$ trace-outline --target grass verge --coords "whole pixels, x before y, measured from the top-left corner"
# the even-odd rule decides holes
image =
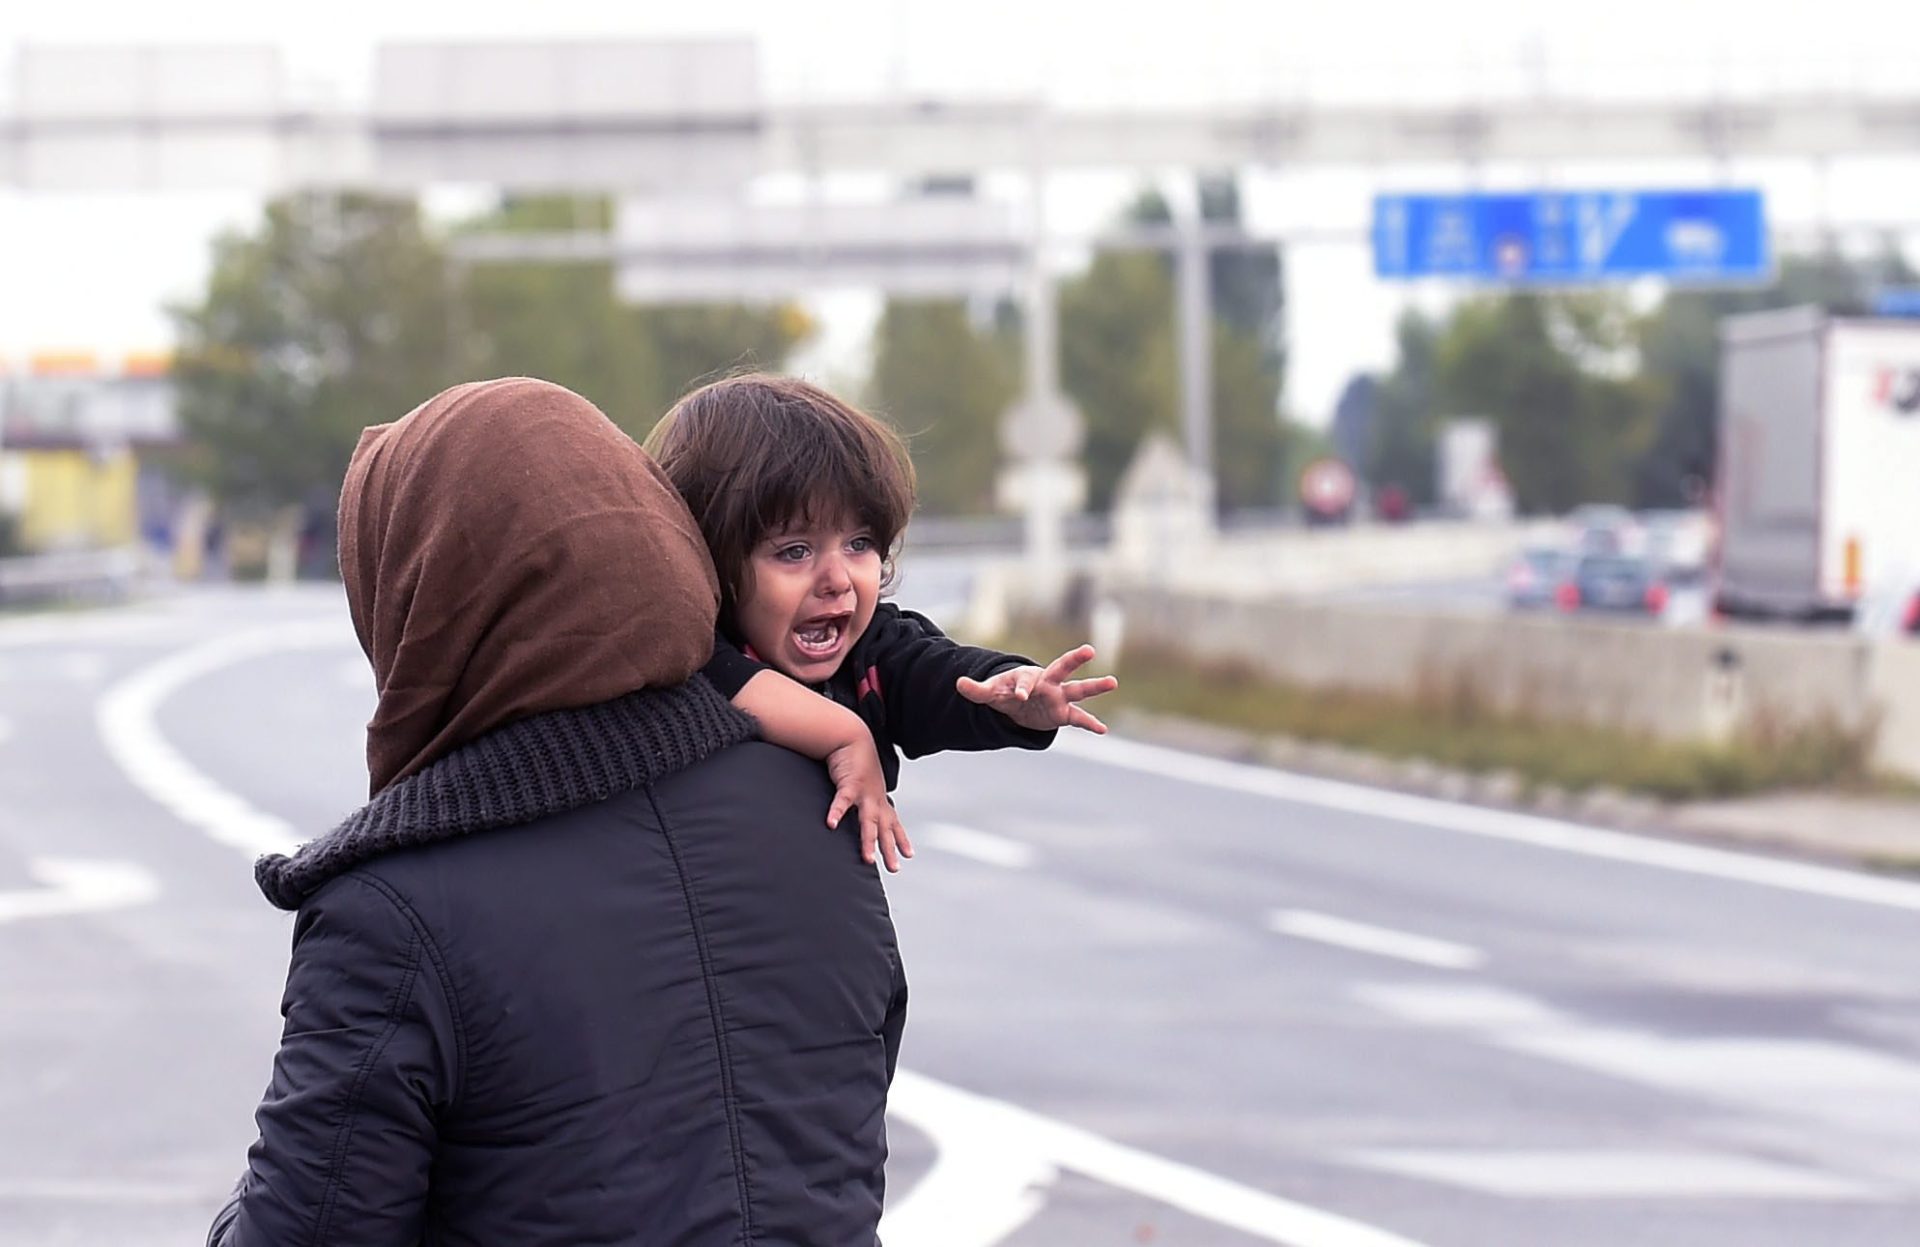
[[[1242,665],[1201,663],[1164,651],[1129,647],[1118,666],[1089,670],[1084,674],[1117,673],[1122,687],[1091,706],[1104,718],[1134,709],[1196,720],[1257,734],[1328,743],[1393,759],[1417,760],[1468,773],[1510,772],[1526,790],[1551,787],[1577,791],[1608,787],[1672,801],[1722,798],[1780,788],[1830,788],[1879,793],[1909,787],[1880,779],[1869,768],[1871,738],[1834,727],[1775,729],[1763,724],[1725,745],[1671,743],[1628,732],[1496,713],[1459,687],[1402,697],[1333,689],[1312,689],[1281,683]],[[1054,655],[1085,638],[1048,625],[1024,623],[1000,642],[1005,648],[1033,655]]]

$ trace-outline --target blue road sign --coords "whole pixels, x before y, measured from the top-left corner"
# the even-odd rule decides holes
[[[1760,191],[1742,190],[1613,190],[1491,194],[1384,194],[1376,196],[1374,215],[1375,272],[1383,279],[1446,278],[1520,285],[1594,284],[1650,276],[1688,283],[1746,284],[1770,280],[1773,270]]]
[[[1874,310],[1876,315],[1890,317],[1920,317],[1920,286],[1885,287],[1875,293]]]

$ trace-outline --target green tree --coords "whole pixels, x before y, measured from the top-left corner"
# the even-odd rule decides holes
[[[999,460],[1001,418],[1019,391],[1017,344],[1007,325],[976,329],[961,301],[895,300],[888,301],[875,331],[875,361],[871,384],[871,402],[907,436],[918,477],[921,508],[930,513],[952,516],[992,511]]]
[[[1600,372],[1603,362],[1619,360],[1624,350],[1619,307],[1604,300],[1553,298],[1525,293],[1471,300],[1458,308],[1443,331],[1436,350],[1438,410],[1447,415],[1490,417],[1498,427],[1500,458],[1522,511],[1562,511],[1584,502],[1630,500],[1632,465],[1651,440],[1654,420],[1633,380]]]
[[[1108,252],[1099,254],[1081,277],[1063,284],[1060,294],[1060,372],[1062,385],[1082,414],[1085,432],[1081,456],[1087,473],[1089,504],[1093,510],[1108,510],[1117,484],[1149,430],[1161,429],[1178,439],[1178,374],[1174,335],[1173,290],[1164,261],[1150,253]]]
[[[1150,429],[1180,437],[1180,395],[1172,258],[1160,254],[1111,252],[1098,255],[1085,274],[1063,286],[1061,294],[1062,382],[1086,419],[1085,460],[1091,504],[1096,510],[1109,508],[1115,485]],[[1215,457],[1219,504],[1226,509],[1272,505],[1282,499],[1287,433],[1279,408],[1283,363],[1278,336],[1282,286],[1279,253],[1267,250],[1217,251],[1210,257]],[[1201,183],[1201,211],[1208,220],[1234,222],[1239,216],[1238,190],[1231,180],[1212,179]],[[1170,218],[1168,206],[1156,192],[1138,197],[1126,217],[1137,223],[1166,223]]]
[[[681,394],[704,378],[740,367],[778,369],[813,327],[795,306],[757,307],[726,305],[632,306],[618,300],[610,263],[492,263],[467,266],[462,284],[471,352],[487,375],[531,375],[561,383],[591,399],[632,435],[643,436]],[[599,198],[536,197],[508,200],[501,208],[461,227],[474,232],[605,230],[611,226],[611,203]]]
[[[687,306],[631,308],[616,301],[609,265],[545,264],[454,265],[411,201],[360,195],[309,194],[273,202],[256,230],[219,239],[207,290],[199,303],[175,309],[179,340],[176,374],[181,424],[195,446],[192,467],[225,505],[258,511],[298,502],[315,511],[330,506],[362,428],[398,417],[448,384],[477,377],[522,374],[554,380],[587,395],[632,433],[643,434],[687,386],[707,375],[738,366],[778,367],[811,326],[794,307]],[[605,229],[611,212],[605,201],[544,198],[512,201],[470,229]]]
[[[257,512],[289,504],[330,505],[362,428],[398,417],[466,373],[453,333],[457,309],[444,261],[412,202],[350,194],[296,196],[272,202],[256,232],[227,234],[216,242],[208,287],[199,303],[173,308],[179,342],[174,374],[182,429],[196,445],[195,471],[219,500],[242,511]]]
[[[1215,427],[1215,466],[1219,506],[1227,510],[1273,507],[1291,496],[1286,479],[1292,427],[1283,422],[1279,406],[1281,380],[1274,368],[1275,354],[1268,343],[1223,321],[1213,327],[1213,384]]]
[[[1376,397],[1375,419],[1364,475],[1376,488],[1398,485],[1416,506],[1429,506],[1435,501],[1437,488],[1435,453],[1439,326],[1415,310],[1404,314],[1396,327],[1398,354],[1395,370],[1380,381]]]

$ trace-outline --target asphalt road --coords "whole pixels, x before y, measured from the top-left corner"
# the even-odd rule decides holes
[[[1293,1247],[1912,1246],[1920,1229],[1920,884],[1602,832],[1260,771],[1111,739],[1078,738],[1046,755],[949,756],[907,764],[899,803],[922,853],[890,887],[914,993],[901,1079],[895,1090],[888,1247],[1288,1243]],[[259,846],[318,833],[363,797],[360,739],[372,692],[336,590],[204,593],[113,612],[0,621],[0,1245],[193,1243],[242,1162],[273,1049],[290,922],[254,892],[247,861]]]

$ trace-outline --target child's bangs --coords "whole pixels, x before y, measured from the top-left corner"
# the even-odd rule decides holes
[[[905,520],[895,516],[892,495],[882,482],[877,482],[864,458],[848,453],[846,448],[830,444],[798,447],[775,462],[759,496],[762,502],[759,517],[764,532],[803,527],[816,528],[852,523],[872,530],[876,539],[890,545]]]

